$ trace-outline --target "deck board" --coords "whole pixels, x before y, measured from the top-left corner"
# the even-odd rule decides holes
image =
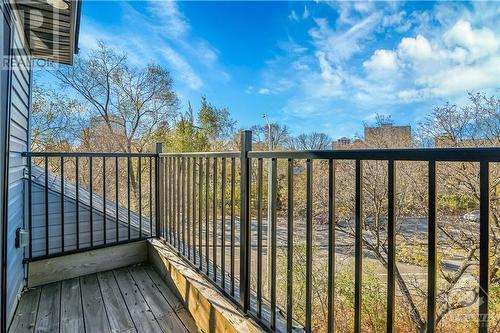
[[[131,267],[130,272],[152,312],[164,332],[172,333],[177,332],[182,333],[187,331],[185,327],[180,320],[173,309],[164,297],[159,291],[154,283],[146,272],[139,266],[135,267]]]
[[[110,326],[112,332],[136,332],[136,330],[118,285],[112,271],[108,271],[106,272],[102,272],[97,274],[106,309],[108,316]]]
[[[135,333],[140,332],[189,333],[196,333],[197,329],[193,319],[156,272],[148,265],[137,265],[83,276],[28,289],[22,296],[9,331],[13,333],[50,332],[74,332],[78,333],[95,332],[106,332]]]
[[[105,309],[96,274],[80,277],[80,284],[82,292],[82,298],[84,317],[86,332],[110,332],[109,324]]]
[[[124,299],[136,327],[139,332],[162,332],[162,331],[152,312],[141,293],[127,268],[114,270],[115,277],[120,288]]]
[[[10,328],[11,332],[21,333],[32,332],[35,326],[39,302],[40,298],[41,288],[29,290],[24,294],[20,301],[14,318]]]
[[[60,333],[81,333],[85,332],[83,318],[83,313],[81,297],[80,285],[78,278],[61,281],[61,302],[60,325]]]
[[[168,288],[167,284],[163,281],[158,273],[150,266],[142,267],[145,273],[146,272],[150,278],[154,285],[160,292],[170,305],[176,314],[184,325],[188,332],[193,333],[199,332],[195,322],[188,310],[184,306],[180,299],[175,296],[172,291]]]
[[[35,328],[35,332],[58,332],[59,330],[60,299],[61,282],[55,282],[42,287],[41,292],[36,323]]]

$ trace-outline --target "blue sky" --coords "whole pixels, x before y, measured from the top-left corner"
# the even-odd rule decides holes
[[[434,107],[448,101],[464,103],[467,90],[480,90],[492,94],[500,85],[500,4],[483,2],[303,2],[232,2],[100,1],[84,0],[83,5],[80,42],[81,53],[85,53],[101,39],[127,54],[131,63],[141,67],[148,62],[160,63],[170,70],[183,108],[190,101],[196,109],[203,94],[215,105],[228,107],[241,128],[264,123],[261,115],[265,112],[273,120],[287,125],[294,134],[315,131],[325,132],[334,138],[362,133],[363,123],[372,123],[376,114],[392,115],[396,123],[416,125]]]

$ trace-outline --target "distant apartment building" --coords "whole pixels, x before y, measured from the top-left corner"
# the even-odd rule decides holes
[[[366,147],[366,146],[362,140],[358,138],[352,139],[347,137],[343,137],[333,142],[332,143],[332,149],[349,149],[362,148]]]
[[[364,131],[364,139],[351,139],[347,137],[343,137],[331,143],[333,149],[338,149],[374,148],[399,148],[412,147],[413,145],[411,126],[396,126],[391,123],[383,123],[375,127],[365,126]]]
[[[383,123],[377,126],[373,127],[365,126],[364,131],[364,141],[367,146],[372,147],[409,147],[413,146],[413,143],[411,130],[411,126],[395,126],[391,123]]]

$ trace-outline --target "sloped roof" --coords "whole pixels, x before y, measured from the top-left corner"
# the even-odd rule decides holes
[[[107,198],[105,202],[104,199],[100,194],[92,193],[92,206],[93,210],[104,214],[104,204],[106,208],[106,216],[110,219],[116,219],[116,202]],[[32,165],[32,181],[37,184],[45,187],[45,173],[44,169],[36,165]],[[56,193],[60,193],[61,187],[60,177],[49,172],[48,177],[48,188]],[[64,196],[68,199],[76,200],[76,185],[73,183],[65,179],[64,182]],[[79,186],[78,189],[78,202],[82,205],[89,206],[90,200],[90,193],[86,188]],[[118,215],[120,223],[128,226],[128,209],[120,205],[118,207]],[[141,222],[143,235],[150,235],[150,220],[148,217],[142,216]],[[131,211],[130,214],[130,224],[132,229],[139,230],[139,215]]]

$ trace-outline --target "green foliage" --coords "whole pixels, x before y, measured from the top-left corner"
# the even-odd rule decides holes
[[[385,280],[375,273],[375,265],[367,261],[363,266],[363,302],[362,306],[363,316],[363,332],[385,332],[386,294]],[[355,291],[353,269],[355,260],[348,260],[337,266],[335,278],[335,298],[336,326],[338,332],[347,332],[352,331],[352,321],[354,309],[354,297]],[[312,276],[313,292],[312,303],[313,330],[319,332],[326,332],[328,295],[328,260],[313,260],[313,272]],[[305,306],[306,272],[305,260],[306,256],[306,244],[302,242],[293,246],[294,258],[293,273],[293,314],[296,319],[303,323],[305,322]],[[277,297],[279,306],[286,308],[287,269],[286,250],[280,248],[278,252],[277,281]],[[313,246],[312,258],[324,258],[324,253],[319,247]]]
[[[426,245],[420,243],[422,242],[415,235],[410,242],[400,242],[396,256],[398,261],[404,263],[421,267],[427,267],[427,249]]]
[[[205,136],[211,141],[223,141],[232,136],[234,132],[236,122],[232,119],[227,108],[217,108],[208,102],[207,101],[205,96],[202,96],[200,109],[198,115],[198,120],[200,128]]]
[[[227,140],[226,138],[231,137],[234,132],[234,121],[230,116],[228,109],[219,109],[209,104],[203,95],[200,109],[195,118],[190,102],[188,105],[188,111],[184,114],[180,115],[170,128],[164,126],[158,129],[155,134],[155,139],[159,142],[165,142],[165,148],[167,152],[192,152],[209,151],[223,148]]]
[[[447,193],[445,194],[439,194],[438,197],[439,206],[447,212],[463,212],[475,208],[476,204],[469,195],[465,195],[456,193]]]

